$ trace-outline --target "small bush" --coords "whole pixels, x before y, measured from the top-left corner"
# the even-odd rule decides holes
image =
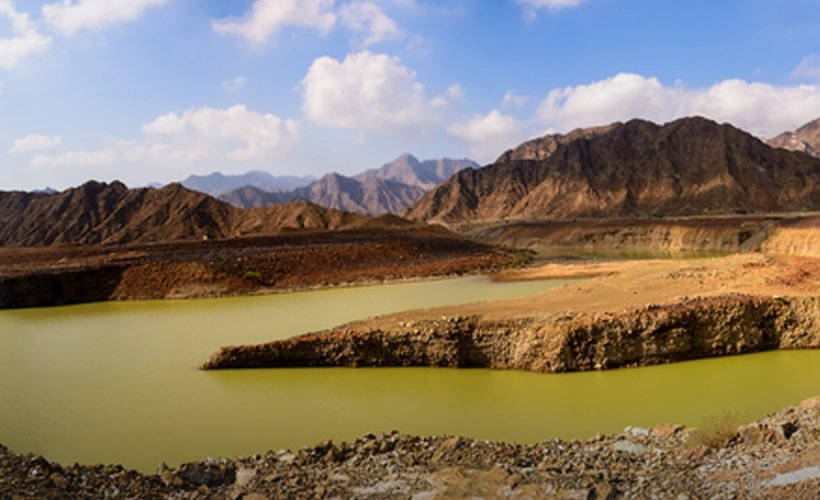
[[[705,419],[702,425],[691,434],[688,445],[693,446],[704,446],[714,449],[718,449],[726,446],[735,435],[740,424],[740,419],[737,411],[728,411],[718,416]]]
[[[525,249],[519,249],[514,251],[510,265],[510,267],[519,268],[527,266],[531,264],[535,259],[535,252],[531,250]]]
[[[261,273],[260,273],[256,271],[248,271],[243,274],[244,279],[252,280],[256,281],[260,281],[262,277]]]

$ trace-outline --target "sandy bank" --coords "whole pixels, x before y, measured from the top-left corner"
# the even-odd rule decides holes
[[[700,260],[631,262],[599,264],[556,265],[512,274],[517,277],[569,275],[606,271],[606,275],[566,285],[532,297],[402,313],[344,325],[328,331],[252,346],[223,347],[204,364],[205,369],[300,366],[422,366],[477,367],[554,372],[635,366],[776,349],[820,348],[820,262],[813,259],[786,258],[774,259],[759,254]]]

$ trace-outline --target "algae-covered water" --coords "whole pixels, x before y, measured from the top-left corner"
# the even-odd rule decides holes
[[[369,432],[397,430],[415,434],[455,434],[478,438],[530,442],[553,438],[586,438],[598,432],[617,432],[627,425],[650,426],[659,423],[698,424],[704,418],[732,409],[748,420],[820,392],[820,351],[769,353],[630,370],[556,375],[480,370],[428,369],[297,369],[202,372],[195,367],[220,345],[260,342],[330,327],[347,321],[401,310],[526,295],[562,284],[557,281],[494,283],[485,278],[460,279],[243,298],[93,304],[55,308],[0,311],[0,442],[17,452],[33,452],[64,463],[119,463],[151,473],[161,461],[173,464],[215,456],[249,455],[282,448],[296,448],[328,440],[350,440]]]

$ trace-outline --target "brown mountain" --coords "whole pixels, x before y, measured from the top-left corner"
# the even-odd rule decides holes
[[[431,221],[458,222],[501,219],[509,217],[548,218],[681,215],[814,210],[820,209],[820,161],[803,154],[771,148],[756,138],[732,126],[696,117],[681,119],[661,126],[641,119],[597,129],[573,139],[547,136],[542,146],[534,143],[505,155],[497,162],[479,170],[464,170],[426,195],[407,214],[410,218]],[[552,154],[544,156],[553,147]]]
[[[357,213],[376,216],[391,213],[396,214],[404,211],[416,202],[428,191],[462,169],[479,166],[474,162],[466,159],[459,160],[445,159],[419,161],[412,155],[404,154],[392,162],[386,164],[379,168],[366,171],[353,177],[349,177],[334,173],[328,174],[304,187],[285,192],[268,192],[255,186],[246,186],[221,196],[220,199],[238,207],[262,207],[297,200],[306,200],[321,206]]]
[[[768,144],[773,147],[782,148],[795,151],[801,151],[813,156],[820,158],[820,118],[806,124],[794,131],[786,132],[768,141]]]
[[[12,192],[0,192],[0,246],[42,246],[68,244],[122,244],[193,239],[222,238],[241,235],[274,233],[283,229],[305,228],[312,229],[335,229],[360,226],[369,222],[367,217],[327,209],[303,202],[249,210],[238,209],[204,194],[188,190],[179,184],[172,184],[161,189],[130,189],[118,182],[108,184],[91,181],[81,186],[55,194]]]

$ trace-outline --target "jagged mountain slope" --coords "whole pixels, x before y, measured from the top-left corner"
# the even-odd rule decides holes
[[[637,120],[595,129],[591,132],[574,132],[576,138],[547,136],[542,145],[533,142],[506,154],[497,162],[482,169],[462,171],[421,199],[406,215],[414,219],[457,223],[508,218],[552,218],[718,214],[745,212],[799,211],[820,209],[820,161],[805,155],[770,147],[754,137],[730,125],[721,125],[706,119],[695,117],[682,119],[663,125]]]
[[[172,184],[161,189],[129,189],[119,181],[108,184],[91,181],[79,187],[54,194],[15,192],[0,192],[0,246],[41,246],[75,244],[124,244],[227,237],[255,234],[269,234],[285,229],[336,229],[361,226],[371,221],[367,217],[324,208],[305,202],[300,202],[250,210],[238,209],[204,194],[189,190],[178,184]]]

